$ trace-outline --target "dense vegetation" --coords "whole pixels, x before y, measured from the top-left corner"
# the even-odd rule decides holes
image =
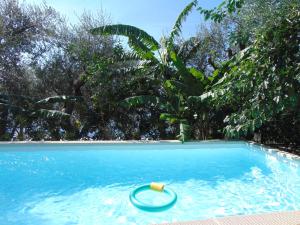
[[[33,6],[13,0],[0,0],[0,140],[41,140],[112,139],[189,139],[240,138],[261,140],[261,142],[300,145],[300,0],[226,0],[216,9],[204,9],[194,0],[182,11],[169,35],[156,40],[145,31],[133,26],[120,24],[114,25],[104,13],[100,12],[95,16],[88,13],[82,15],[78,24],[70,25],[52,8],[46,5]],[[181,29],[186,18],[193,9],[206,18],[205,24],[200,24],[195,36],[185,39],[181,36]],[[128,46],[123,43],[119,36],[128,38]]]

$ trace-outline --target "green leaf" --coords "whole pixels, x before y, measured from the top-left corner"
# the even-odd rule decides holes
[[[150,50],[155,51],[159,49],[160,47],[159,43],[151,36],[149,34],[142,30],[138,28],[133,26],[120,24],[115,24],[117,25],[109,25],[96,28],[90,30],[90,32],[94,35],[118,35],[125,36],[129,38],[133,38],[133,37],[137,39],[150,49]]]
[[[179,138],[182,142],[183,143],[189,140],[190,136],[191,128],[187,121],[185,120],[181,120],[180,123],[180,131]]]
[[[209,81],[208,78],[201,72],[194,68],[190,68],[189,71],[195,78],[205,83],[206,85]]]
[[[171,61],[172,61],[174,65],[180,73],[182,75],[189,73],[189,71],[187,69],[185,64],[181,58],[177,55],[175,51],[171,50],[169,52]]]
[[[153,62],[159,63],[159,62],[156,58],[153,52],[145,45],[138,39],[134,37],[130,37],[128,41],[129,46],[134,50],[135,54],[139,56],[139,57],[143,59],[148,60],[155,61]]]
[[[179,49],[178,55],[181,59],[182,58],[182,54],[185,53],[184,55],[185,55],[183,59],[185,62],[193,57],[197,52],[202,42],[201,41],[196,39],[196,38],[193,37],[183,43],[180,50]],[[193,44],[191,48],[189,49],[185,49],[185,51],[183,51],[184,47],[192,43]]]
[[[68,96],[62,95],[64,96],[54,96],[43,99],[35,103],[38,104],[48,104],[59,103],[70,102],[74,102],[82,100],[80,97]]]
[[[177,123],[179,121],[178,117],[174,114],[165,113],[161,113],[160,115],[160,119],[163,120],[164,120],[172,124]]]
[[[197,0],[194,0],[186,6],[184,10],[181,12],[176,21],[171,32],[168,42],[171,45],[173,45],[175,37],[179,35],[181,32],[182,23],[184,22],[189,14],[195,6],[197,6],[198,3]]]
[[[31,116],[36,117],[50,119],[59,119],[66,118],[70,117],[70,115],[66,113],[60,111],[54,110],[41,109],[34,111],[31,115]]]
[[[161,102],[160,98],[159,98],[155,96],[146,95],[142,95],[140,96],[136,96],[127,98],[120,102],[120,105],[126,108],[138,107],[147,105],[150,106],[156,106]]]
[[[9,110],[13,113],[17,113],[22,114],[27,113],[27,109],[26,111],[23,107],[14,105],[10,102],[8,103],[0,103],[0,109]]]
[[[168,90],[176,94],[181,93],[183,94],[188,92],[189,91],[189,87],[183,83],[178,81],[172,80],[168,80],[166,81],[165,82],[164,87]]]

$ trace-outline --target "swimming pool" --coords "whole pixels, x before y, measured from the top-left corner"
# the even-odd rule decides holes
[[[264,151],[261,147],[243,142],[220,142],[176,143],[150,144],[20,144],[0,145],[0,225],[71,225],[76,224],[85,225],[138,224],[138,225],[186,220],[203,219],[228,215],[249,214],[275,211],[300,210],[300,161],[288,159],[277,154]],[[134,188],[153,181],[163,182],[177,193],[178,197],[176,204],[168,211],[151,213],[142,211],[132,206],[129,200],[129,194]]]

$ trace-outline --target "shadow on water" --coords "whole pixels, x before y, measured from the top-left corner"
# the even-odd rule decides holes
[[[113,184],[128,185],[142,184],[157,181],[181,182],[192,179],[206,181],[212,186],[222,180],[237,179],[250,172],[253,167],[259,168],[265,174],[271,173],[265,162],[265,154],[249,150],[245,143],[237,142],[237,144],[229,142],[225,143],[185,144],[149,144],[101,145],[14,145],[8,146],[5,150],[0,152],[0,176],[2,183],[0,191],[10,190],[11,193],[21,193],[25,191],[50,192],[58,192],[69,189],[101,186],[105,186]]]

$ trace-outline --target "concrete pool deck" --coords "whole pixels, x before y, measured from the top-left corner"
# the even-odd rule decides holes
[[[216,218],[212,219],[184,222],[171,223],[157,224],[158,225],[300,225],[300,211],[291,211],[289,212],[280,212],[270,213],[258,215],[236,216],[233,216],[221,218]]]

